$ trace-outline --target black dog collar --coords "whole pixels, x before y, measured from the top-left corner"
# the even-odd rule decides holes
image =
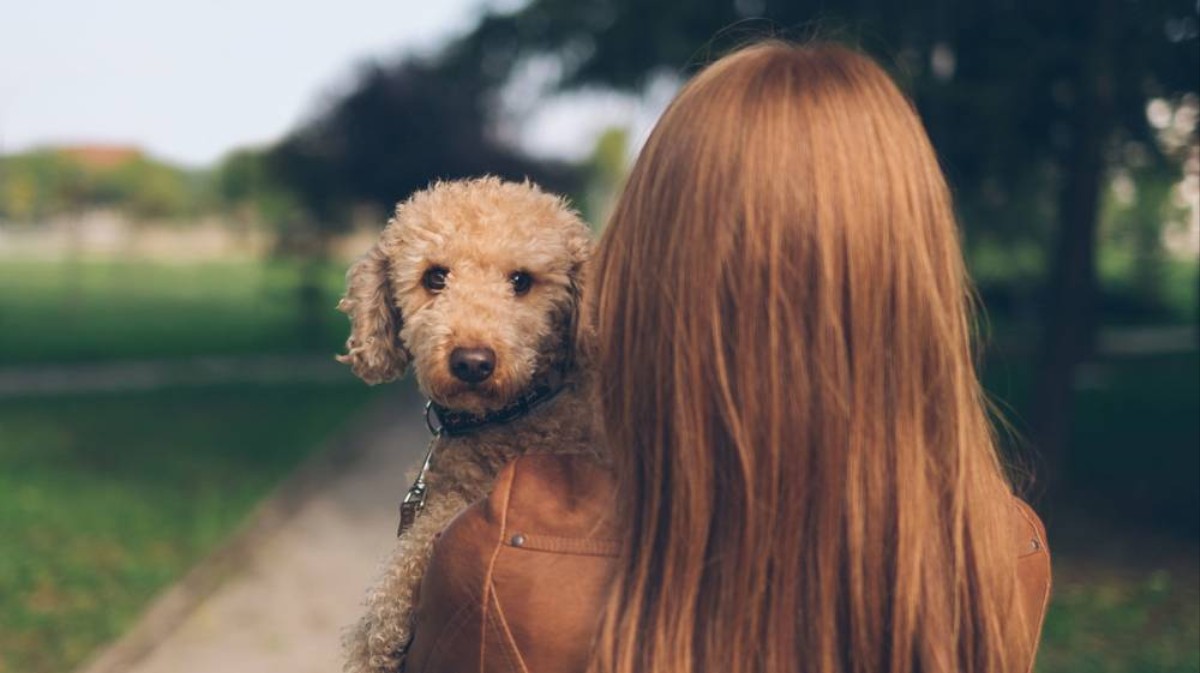
[[[523,417],[539,406],[554,398],[566,386],[561,382],[543,381],[534,385],[516,400],[512,403],[500,409],[482,414],[450,409],[431,401],[426,406],[426,421],[431,433],[437,436],[459,436],[477,431],[486,427],[506,424]]]

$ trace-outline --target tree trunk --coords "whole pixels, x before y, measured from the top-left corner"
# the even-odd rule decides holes
[[[1062,484],[1071,430],[1075,375],[1079,365],[1091,355],[1096,327],[1097,282],[1096,265],[1097,227],[1106,174],[1104,147],[1113,125],[1114,101],[1111,55],[1114,39],[1114,0],[1099,0],[1092,6],[1090,39],[1077,79],[1080,95],[1075,112],[1071,148],[1065,181],[1059,197],[1059,228],[1048,284],[1044,292],[1043,338],[1034,394],[1033,439],[1043,461],[1039,477],[1042,494]]]

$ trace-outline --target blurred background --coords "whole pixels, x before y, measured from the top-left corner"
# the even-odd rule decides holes
[[[129,629],[151,600],[229,536],[261,500],[377,395],[330,362],[348,330],[335,306],[347,263],[371,244],[395,202],[434,179],[491,174],[532,179],[568,195],[596,229],[655,118],[683,80],[729,48],[759,36],[850,41],[876,56],[916,100],[956,194],[966,255],[986,308],[981,369],[998,408],[1011,461],[1049,525],[1057,580],[1037,671],[1200,672],[1200,41],[1200,5],[1193,0],[1095,0],[1091,2],[810,0],[443,0],[437,3],[351,0],[325,6],[277,0],[162,3],[51,1],[5,5],[0,14],[0,673],[68,671]]]

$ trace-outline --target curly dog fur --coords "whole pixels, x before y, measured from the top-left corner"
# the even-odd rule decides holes
[[[557,396],[519,419],[464,435],[439,437],[427,482],[429,491],[426,507],[399,540],[366,600],[366,612],[347,636],[345,672],[378,673],[400,671],[412,634],[412,614],[435,536],[460,510],[486,495],[497,472],[516,454],[534,452],[601,454],[590,365],[593,336],[581,304],[582,283],[592,244],[589,230],[562,200],[531,185],[484,179],[438,183],[400,204],[375,246],[349,269],[347,294],[338,307],[350,316],[352,327],[346,355],[338,357],[365,381],[374,385],[401,377],[410,365],[424,394],[443,407],[479,414],[504,408],[550,372],[561,373],[564,388]],[[449,361],[454,348],[491,348],[495,355],[494,371],[485,381],[469,385],[452,374]],[[433,266],[447,271],[444,290],[430,291],[422,281]],[[534,280],[527,292],[516,291],[511,279],[514,272],[526,273]]]

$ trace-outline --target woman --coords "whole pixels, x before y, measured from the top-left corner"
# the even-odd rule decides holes
[[[576,459],[528,456],[508,468],[488,502],[478,504],[445,532],[424,591],[409,671],[517,670],[610,673],[777,673],[999,673],[1030,670],[1049,591],[1049,563],[1042,526],[1030,509],[1013,496],[998,457],[972,361],[969,293],[948,190],[930,143],[911,105],[879,67],[865,57],[839,46],[766,43],[724,57],[690,81],[664,113],[633,169],[600,245],[595,271],[596,311],[604,418],[616,476]]]

